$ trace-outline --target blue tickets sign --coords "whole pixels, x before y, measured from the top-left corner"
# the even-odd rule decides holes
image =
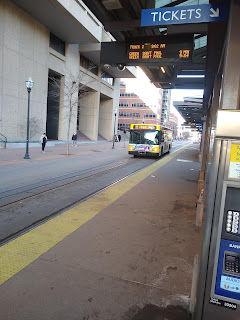
[[[142,10],[141,22],[141,26],[157,26],[164,25],[185,24],[194,23],[213,22],[224,21],[228,20],[229,10],[229,4],[225,3],[214,3],[210,4],[196,5],[184,6],[166,7],[162,8],[150,9],[146,9]]]

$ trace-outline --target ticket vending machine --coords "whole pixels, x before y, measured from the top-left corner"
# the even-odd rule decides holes
[[[230,111],[220,110],[218,114],[215,143],[214,150],[214,154],[208,187],[207,206],[205,216],[203,242],[200,265],[199,276],[198,290],[194,315],[194,320],[211,320],[215,319],[220,320],[240,320],[240,111]]]

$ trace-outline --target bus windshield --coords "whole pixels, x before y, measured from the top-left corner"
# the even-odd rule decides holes
[[[159,143],[159,131],[130,131],[130,138],[129,143],[136,144],[143,144],[154,145],[158,145]]]

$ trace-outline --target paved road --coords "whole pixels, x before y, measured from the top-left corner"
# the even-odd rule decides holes
[[[111,144],[92,144],[85,148],[85,146],[81,146],[77,149],[70,149],[74,152],[69,156],[64,156],[63,154],[53,155],[47,151],[45,155],[40,154],[38,158],[28,161],[22,159],[19,155],[23,153],[23,150],[17,152],[12,155],[12,150],[1,150],[1,158],[6,157],[2,163],[1,161],[0,170],[1,182],[0,189],[0,193],[20,187],[26,186],[33,183],[39,183],[43,181],[60,177],[64,175],[73,173],[80,170],[84,171],[89,169],[106,165],[106,163],[113,165],[120,161],[125,161],[131,158],[128,154],[127,144],[125,148],[122,147],[114,150],[111,149]],[[189,142],[183,141],[174,141],[172,151],[173,151]],[[9,156],[5,157],[5,152],[9,152]],[[12,159],[15,156],[19,158],[15,160]],[[149,163],[154,160],[148,159]],[[32,150],[36,153],[37,150]],[[8,162],[8,157],[11,158]]]

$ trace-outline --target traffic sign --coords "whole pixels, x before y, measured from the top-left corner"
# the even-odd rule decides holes
[[[167,7],[152,9],[143,9],[141,19],[141,26],[154,26],[165,25],[184,24],[195,23],[212,22],[223,21],[228,20],[229,10],[229,4],[225,3],[214,3],[210,4],[197,5],[183,6]]]

